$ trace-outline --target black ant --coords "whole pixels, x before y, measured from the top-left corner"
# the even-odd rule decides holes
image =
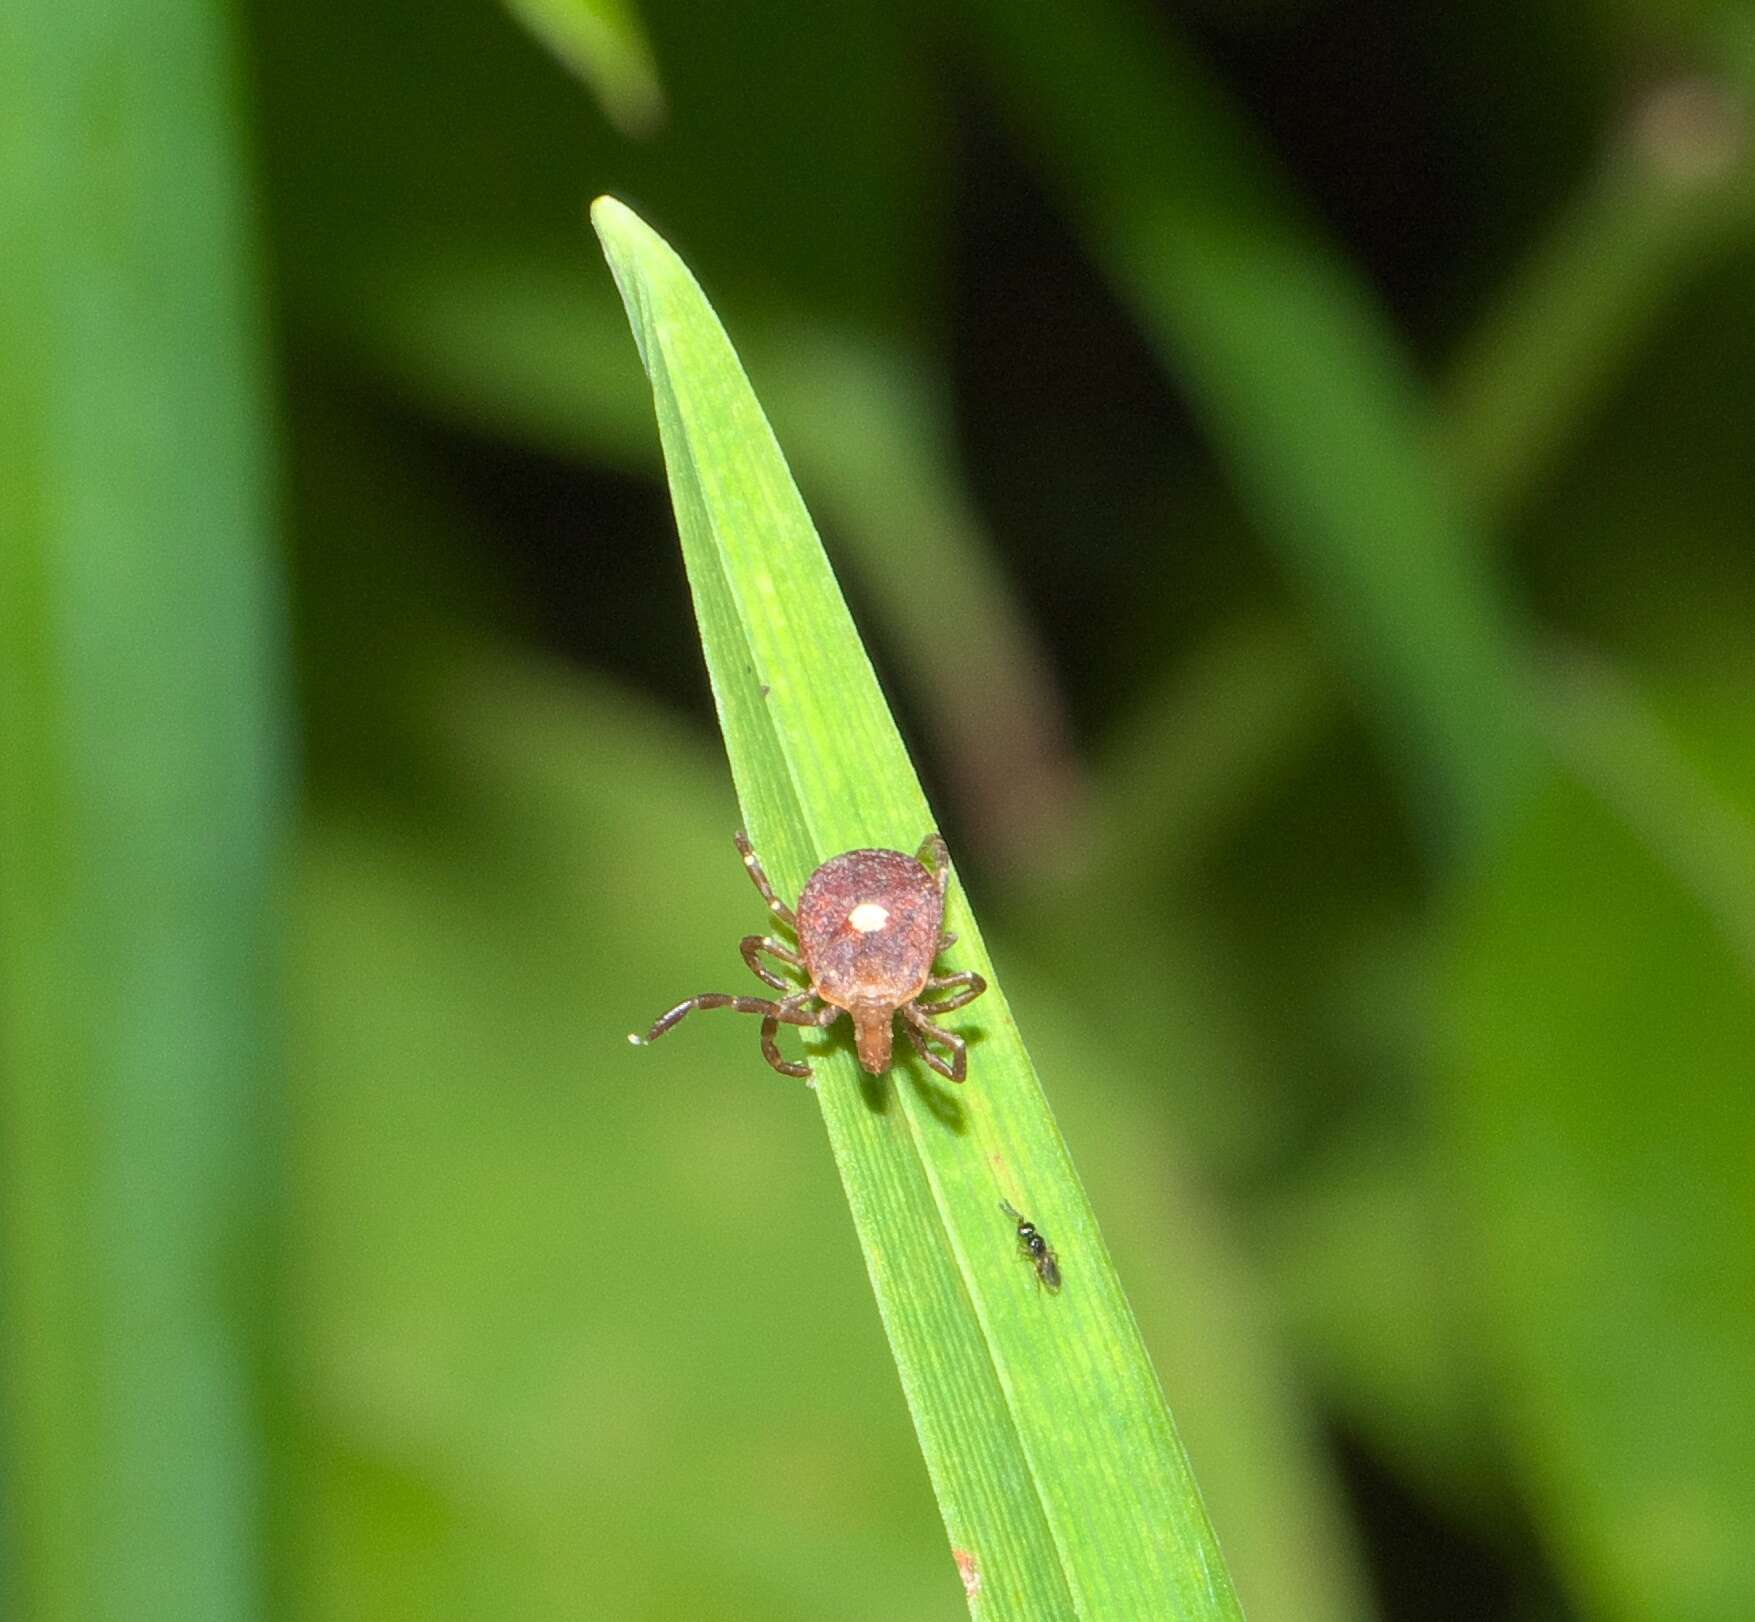
[[[999,1206],[1016,1224],[1020,1251],[1033,1265],[1040,1285],[1046,1286],[1052,1293],[1058,1291],[1062,1281],[1057,1256],[1037,1227],[1003,1199]]]

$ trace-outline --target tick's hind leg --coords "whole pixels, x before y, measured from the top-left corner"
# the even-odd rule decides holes
[[[798,969],[803,969],[802,957],[773,937],[752,935],[744,937],[740,943],[740,950],[746,964],[757,977],[776,989],[793,995],[800,989],[795,982],[789,981],[760,961],[759,953],[765,952]]]
[[[794,912],[777,895],[746,835],[741,830],[733,837],[750,877],[775,917],[789,929],[796,932],[797,922]]]
[[[918,1012],[929,1019],[960,1009],[985,993],[987,984],[982,976],[972,971],[928,978],[925,987],[926,992],[946,991],[954,987],[964,988],[943,1001],[933,1002],[919,1001],[914,1005]]]
[[[966,1077],[966,1044],[963,1039],[933,1024],[916,1003],[902,1006],[904,1030],[918,1053],[930,1068],[954,1082],[963,1083]],[[948,1062],[930,1050],[928,1041],[938,1041],[951,1051],[952,1057]]]

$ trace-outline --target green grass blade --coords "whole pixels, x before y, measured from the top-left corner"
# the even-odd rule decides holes
[[[604,112],[626,135],[648,134],[663,118],[664,98],[650,47],[640,17],[631,0],[503,0],[506,5],[592,90]]]
[[[0,1355],[11,1607],[41,1622],[154,1616],[229,1622],[263,1613],[262,1449],[252,1391],[270,1177],[260,1087],[274,1023],[268,940],[269,866],[285,800],[274,740],[278,638],[270,584],[266,408],[226,33],[216,7],[125,2],[102,9],[26,0],[0,19],[0,746]]]
[[[1540,489],[1548,471],[1560,465],[1672,309],[1679,294],[1744,233],[1755,214],[1755,163],[1742,136],[1744,112],[1728,88],[1703,80],[1660,85],[1646,95],[1593,174],[1503,289],[1453,361],[1442,398],[1441,448],[1475,509],[1501,522]]]
[[[959,1023],[972,1033],[969,1086],[953,1091],[905,1060],[875,1084],[863,1078],[843,1037],[809,1043],[823,1113],[877,1300],[952,1546],[971,1560],[982,1617],[1238,1617],[1232,1586],[1139,1334],[961,891],[954,883],[948,925],[962,936],[949,961],[986,973],[993,988]],[[676,255],[622,205],[603,198],[592,211],[649,375],[712,686],[747,827],[781,890],[795,892],[824,857],[863,844],[912,849],[933,821],[827,562],[771,432],[718,321]],[[1004,1196],[1031,1215],[1058,1246],[1067,1282],[1058,1297],[1039,1291],[997,1203]],[[751,1108],[771,1083],[751,1036]]]

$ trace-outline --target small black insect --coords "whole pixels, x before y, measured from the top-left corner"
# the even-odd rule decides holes
[[[1033,1264],[1039,1283],[1053,1292],[1058,1291],[1062,1281],[1056,1253],[1033,1223],[1019,1213],[1009,1202],[1002,1200],[999,1207],[1016,1223],[1020,1252]]]

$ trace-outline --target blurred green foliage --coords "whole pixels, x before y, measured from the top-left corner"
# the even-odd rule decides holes
[[[0,21],[0,669],[0,1367],[4,1366],[5,1590],[8,1613],[51,1619],[163,1615],[218,1622],[257,1610],[269,1575],[266,1381],[280,1281],[277,1243],[281,860],[290,826],[286,629],[273,556],[270,410],[231,61],[212,19],[142,1],[104,10],[23,5]]]
[[[28,0],[0,16],[0,1309],[0,1593],[18,1616],[952,1617],[963,1602],[810,1100],[767,1074],[730,1018],[635,1055],[622,1033],[670,996],[727,982],[752,914],[657,473],[650,401],[583,212],[598,191],[626,196],[687,255],[739,343],[898,705],[1181,1427],[1250,1617],[1661,1618],[1755,1615],[1750,1053],[1755,894],[1750,226],[1755,27],[1729,0],[1401,9],[1355,2],[947,8],[573,4],[61,6]],[[278,464],[297,682],[284,682],[268,513]],[[288,788],[274,738],[302,740],[304,787],[284,885]],[[256,309],[267,307],[279,368],[265,409]]]

